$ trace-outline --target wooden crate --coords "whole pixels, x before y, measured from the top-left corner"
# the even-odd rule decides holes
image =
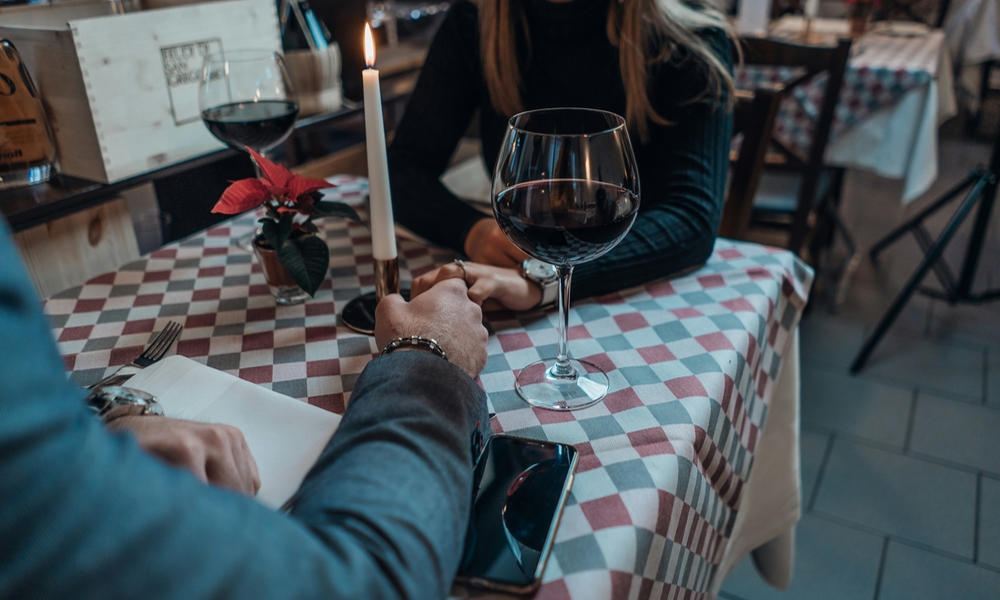
[[[59,173],[111,183],[222,148],[201,122],[198,107],[198,81],[204,55],[209,52],[255,49],[281,50],[274,0],[234,0],[107,16],[107,3],[52,5],[41,11],[4,11],[0,36],[12,40],[36,82],[52,126],[57,149]]]

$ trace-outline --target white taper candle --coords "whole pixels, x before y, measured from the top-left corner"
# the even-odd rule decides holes
[[[373,249],[373,259],[378,260],[389,260],[397,258],[397,252],[388,168],[379,77],[379,72],[374,68],[375,60],[374,44],[369,24],[365,26],[365,51],[367,68],[363,72],[364,105],[369,182],[371,232]]]

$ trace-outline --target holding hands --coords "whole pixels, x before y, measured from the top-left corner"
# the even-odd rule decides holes
[[[422,289],[422,294],[411,293],[411,301],[407,302],[398,294],[387,296],[378,305],[376,311],[376,342],[379,348],[384,348],[395,337],[423,336],[437,340],[445,351],[450,361],[474,379],[486,365],[488,333],[482,322],[482,310],[480,306],[470,301],[465,284],[459,279],[451,279],[433,287],[429,285]]]
[[[441,267],[423,275],[413,281],[411,298],[416,298],[431,289],[435,284],[449,280],[464,280],[464,284],[468,286],[467,294],[469,299],[482,307],[484,311],[507,309],[514,311],[522,311],[531,309],[539,305],[542,299],[542,290],[538,285],[524,278],[519,269],[507,268],[475,263],[461,263],[456,262]]]

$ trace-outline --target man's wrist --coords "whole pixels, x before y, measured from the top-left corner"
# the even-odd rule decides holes
[[[390,353],[406,349],[421,349],[436,355],[443,359],[448,360],[446,353],[436,339],[417,335],[403,336],[393,338],[382,350],[380,355],[383,356]]]
[[[163,416],[163,410],[155,396],[142,391],[130,388],[114,386],[104,386],[92,391],[85,400],[86,404],[95,415],[105,423],[109,423],[123,417],[130,416]]]

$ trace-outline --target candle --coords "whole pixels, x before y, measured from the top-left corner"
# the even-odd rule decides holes
[[[397,253],[388,169],[380,87],[378,70],[374,68],[375,62],[375,49],[370,27],[366,23],[365,30],[365,55],[367,68],[363,70],[364,105],[369,182],[370,212],[373,258],[377,260],[392,260],[397,258]]]

